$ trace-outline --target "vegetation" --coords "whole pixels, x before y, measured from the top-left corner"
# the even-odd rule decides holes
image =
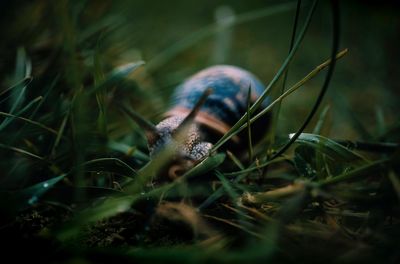
[[[398,102],[398,75],[392,74],[397,67],[396,60],[399,22],[395,11],[396,3],[363,4],[328,1],[267,2],[261,1],[227,3],[223,1],[192,4],[187,1],[152,3],[145,1],[53,1],[38,0],[0,3],[3,40],[0,44],[0,170],[0,228],[1,250],[16,260],[23,259],[62,263],[145,262],[187,263],[230,262],[275,262],[282,263],[327,262],[397,263],[400,259],[398,245],[400,241],[400,174]],[[153,124],[158,122],[169,105],[169,97],[176,85],[191,74],[209,65],[218,63],[235,64],[254,72],[266,85],[265,93],[230,130],[216,143],[210,156],[174,181],[166,180],[164,169],[170,153],[169,148],[150,160],[143,129],[121,110],[122,104]],[[251,123],[268,112],[273,115],[269,130],[260,143],[244,138],[243,154],[229,151],[229,139],[244,129],[251,133]],[[255,112],[267,96],[272,100],[270,106],[260,112]]]

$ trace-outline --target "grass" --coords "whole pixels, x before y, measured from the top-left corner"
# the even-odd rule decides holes
[[[296,18],[285,22],[293,28],[287,33],[290,50],[277,65],[272,78],[261,78],[267,84],[265,92],[254,105],[247,104],[247,112],[214,146],[209,156],[176,180],[171,181],[162,176],[172,150],[168,146],[155,157],[149,158],[144,132],[133,120],[151,127],[158,107],[167,105],[164,92],[157,92],[157,74],[168,74],[168,65],[197,44],[207,46],[207,40],[221,30],[216,23],[204,27],[165,49],[146,64],[141,58],[120,63],[117,55],[135,51],[132,47],[114,48],[125,41],[127,29],[118,29],[124,15],[114,10],[118,5],[110,5],[110,15],[98,4],[72,2],[52,3],[38,1],[26,7],[33,21],[40,18],[38,27],[21,42],[24,46],[16,49],[10,67],[0,67],[1,84],[0,97],[0,144],[1,162],[0,195],[2,251],[14,258],[69,263],[127,262],[206,263],[213,261],[222,263],[241,262],[331,262],[396,263],[400,258],[397,248],[400,235],[399,221],[400,183],[398,123],[387,124],[382,106],[376,108],[377,128],[367,130],[354,113],[344,120],[356,129],[357,137],[339,138],[329,133],[332,113],[346,111],[323,101],[327,90],[336,88],[332,79],[339,78],[334,70],[349,61],[352,50],[339,50],[338,12],[333,15],[331,52],[322,56],[318,64],[297,70],[295,62],[301,56],[317,14],[330,14],[331,6],[313,1],[272,5],[259,10],[238,13],[230,26],[237,27],[290,12]],[[319,95],[311,105],[304,105],[311,113],[287,120],[282,111],[298,93],[305,92],[312,97],[310,87],[319,87]],[[279,111],[266,139],[257,144],[251,137],[251,123],[269,111]],[[249,159],[240,159],[241,154],[229,152],[229,139],[247,127],[244,151]],[[281,133],[279,127],[306,116],[296,133]],[[21,34],[26,25],[18,19],[11,25],[22,30],[12,34]],[[268,97],[272,100],[270,106],[257,112],[263,100]],[[10,33],[4,37],[10,42],[18,38]],[[42,16],[47,10],[51,14],[47,20]],[[47,25],[52,18],[56,18],[54,25]],[[25,8],[12,7],[23,13]],[[320,78],[327,68],[325,80]]]

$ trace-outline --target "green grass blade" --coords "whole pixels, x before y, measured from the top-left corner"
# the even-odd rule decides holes
[[[276,163],[283,161],[287,161],[287,158],[283,157],[273,160],[267,161],[263,163],[259,164],[253,163],[249,168],[234,172],[225,172],[224,175],[227,176],[236,176],[241,175],[247,173],[253,172],[259,170],[268,166],[271,164]]]
[[[17,191],[11,192],[2,192],[0,193],[2,200],[0,203],[4,209],[9,211],[9,213],[15,213],[19,211],[23,210],[37,203],[42,196],[51,189],[67,175],[64,174],[59,176],[58,176],[31,186]],[[4,202],[7,201],[7,203]]]
[[[230,159],[234,162],[237,167],[241,170],[245,169],[244,165],[242,163],[232,152],[228,151],[227,150],[227,155],[229,158]]]
[[[56,149],[60,142],[66,127],[66,125],[70,115],[70,114],[69,110],[68,112],[65,116],[62,121],[55,140],[53,145],[51,149],[51,156],[55,156],[56,154]]]
[[[55,186],[50,190],[42,196],[42,201],[62,204],[66,206],[70,204],[78,204],[81,206],[86,205],[89,203],[97,202],[97,199],[103,199],[106,197],[113,197],[123,194],[119,190],[112,188],[99,187],[89,186],[79,187],[59,186]]]
[[[55,130],[51,128],[46,126],[39,122],[31,120],[27,118],[22,117],[11,114],[10,113],[0,112],[0,116],[12,117],[12,118],[20,120],[32,125],[34,125],[43,129],[53,134],[58,134],[58,131]]]
[[[310,146],[330,156],[338,158],[339,156],[343,160],[350,161],[361,160],[367,162],[366,158],[355,152],[332,140],[322,136],[313,134],[303,133],[297,138],[296,142],[301,144],[305,144]],[[288,137],[290,137],[294,134],[292,134]]]
[[[319,107],[320,106],[332,79],[336,63],[337,56],[341,53],[347,53],[347,49],[337,54],[339,47],[340,30],[339,5],[337,1],[331,1],[332,21],[332,47],[330,59],[326,62],[329,65],[326,76],[317,98],[311,110],[307,116],[304,122],[291,139],[272,156],[271,159],[275,159],[282,154],[294,143],[296,139],[304,130],[308,125],[316,113]]]
[[[14,89],[18,87],[23,86],[21,87],[28,86],[30,84],[33,79],[31,76],[28,76],[19,81],[15,84],[8,88],[0,92],[0,98],[11,92]],[[9,98],[10,95],[4,98],[0,101],[0,104],[4,102],[5,100]]]
[[[145,64],[145,62],[143,61],[138,61],[138,62],[126,64],[119,67],[115,69],[105,77],[105,79],[98,84],[95,85],[95,86],[88,90],[87,94],[89,95],[97,92],[113,85],[114,85],[122,80],[141,66]]]
[[[110,140],[107,145],[109,149],[123,153],[128,156],[131,156],[138,160],[146,162],[150,161],[150,157],[135,147],[120,142]]]
[[[386,124],[384,114],[382,107],[378,106],[377,105],[375,112],[377,126],[376,124],[376,133],[377,135],[381,135],[385,134],[386,129],[387,131]]]
[[[77,213],[72,219],[62,226],[55,230],[56,237],[62,241],[64,241],[77,236],[85,226],[89,224],[115,215],[121,213],[128,211],[134,203],[143,199],[147,199],[153,197],[158,197],[167,191],[171,188],[172,184],[168,184],[152,190],[146,193],[140,193],[133,195],[124,195],[110,196],[101,203],[91,207],[89,207]]]
[[[276,99],[265,108],[258,113],[258,114],[251,118],[250,123],[254,122],[271,110],[274,107],[282,100],[301,87],[307,82],[313,78],[326,67],[331,63],[331,60],[328,60],[318,66],[313,70],[306,76],[301,80],[294,85],[284,93]],[[244,121],[246,114],[215,144],[213,150],[218,148],[226,142],[232,137],[236,135],[245,128],[248,126]],[[347,53],[347,49],[346,49],[337,54],[336,59],[340,59]],[[277,154],[275,154],[273,158],[276,158]],[[268,91],[265,90],[264,94]]]
[[[198,176],[206,173],[216,168],[221,165],[224,161],[226,157],[227,156],[223,153],[219,153],[212,156],[210,156],[205,159],[190,170],[184,174],[181,178],[186,179]]]
[[[295,17],[293,23],[292,33],[290,41],[289,50],[289,54],[293,48],[294,43],[298,26],[299,19],[301,6],[301,0],[298,0],[297,3]],[[281,106],[281,102],[279,102],[275,111],[274,116],[271,121],[272,122],[271,127],[271,140],[270,145],[274,145],[276,130],[279,118]],[[288,78],[289,66],[285,71],[283,75],[282,85],[281,89],[280,94],[281,95],[285,92],[287,79]]]
[[[312,133],[313,134],[320,134],[322,130],[324,124],[328,113],[330,109],[330,106],[328,105],[326,106],[325,106],[321,113],[319,118]]]
[[[249,161],[251,162],[253,159],[253,149],[252,140],[251,127],[251,123],[250,121],[251,117],[250,110],[251,92],[251,88],[250,86],[248,90],[247,103],[247,124],[248,143]]]
[[[262,103],[266,98],[269,91],[272,87],[274,87],[289,65],[300,45],[304,37],[316,7],[317,1],[313,1],[313,4],[307,16],[306,22],[305,22],[300,34],[295,43],[292,50],[289,54],[280,68],[277,73],[268,85],[265,90],[262,94],[250,108],[251,115],[260,107]],[[239,128],[245,124],[246,120],[246,114],[241,117],[239,121],[215,144],[212,151],[216,151],[220,147],[233,136],[238,133]]]
[[[217,170],[216,169],[215,174],[222,184],[222,186],[226,191],[226,192],[231,198],[232,202],[238,201],[237,200],[239,196],[237,192],[234,189],[231,184],[222,173]]]
[[[128,177],[133,178],[137,177],[137,172],[131,167],[127,164],[121,160],[116,158],[98,158],[100,159],[96,159],[88,161],[82,164],[86,171],[103,171],[115,173],[121,175]]]
[[[107,108],[106,103],[107,93],[107,89],[102,89],[96,93],[96,99],[98,107],[97,129],[101,134],[104,138],[107,138]],[[94,82],[96,86],[104,80],[104,76],[103,72],[101,59],[100,54],[100,42],[103,37],[103,34],[100,34],[99,38],[96,45],[93,56],[94,66],[93,74]]]
[[[1,131],[7,127],[15,118],[23,114],[32,108],[35,104],[40,103],[43,99],[44,98],[40,96],[34,99],[28,104],[15,114],[14,116],[6,117],[0,125],[0,131]],[[13,114],[11,110],[10,114]]]
[[[400,202],[400,180],[398,176],[393,172],[395,171],[390,171],[388,175],[389,179],[390,180],[395,191]]]
[[[336,184],[345,182],[349,181],[353,181],[358,178],[362,177],[366,174],[369,174],[375,171],[380,168],[385,164],[389,162],[389,160],[387,159],[381,159],[383,160],[378,160],[359,167],[349,172],[336,176],[332,178],[326,179],[317,183],[321,187],[328,187]]]
[[[23,196],[27,196],[31,197],[28,201],[29,204],[32,204],[36,202],[38,198],[44,194],[60,181],[67,175],[65,174],[58,176],[40,183],[36,184],[21,191],[19,193],[23,195]]]
[[[25,49],[20,47],[17,51],[16,65],[15,74],[15,80],[20,80],[24,78],[29,78],[31,75],[31,63],[28,57],[27,57]],[[18,86],[12,91],[10,105],[10,113],[14,113],[20,106],[25,100],[26,86],[22,85],[23,86]]]
[[[0,143],[0,148],[6,149],[26,156],[31,158],[43,161],[45,161],[45,158],[39,156],[27,151],[20,148],[9,146],[5,145]]]
[[[201,204],[198,206],[198,210],[202,210],[209,206],[223,195],[223,187],[220,187]],[[254,167],[239,171],[238,172],[224,173],[225,176],[237,176],[237,177],[234,181],[235,184],[239,183],[242,180],[249,174],[247,173],[257,170],[259,170],[259,166],[254,165]],[[281,161],[281,159],[277,159],[270,161],[263,164],[260,166],[264,167],[277,162]]]

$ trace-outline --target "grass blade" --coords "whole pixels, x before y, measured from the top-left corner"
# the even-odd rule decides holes
[[[250,86],[248,90],[247,105],[247,125],[248,143],[249,161],[251,162],[253,159],[253,149],[252,142],[251,127],[250,116],[251,118],[250,111],[251,91],[251,87]]]
[[[289,49],[289,54],[293,48],[294,43],[298,26],[299,17],[300,13],[301,5],[301,0],[298,0],[297,3],[295,17],[293,23],[292,35],[291,37]],[[279,102],[275,114],[273,119],[272,117],[271,131],[271,135],[273,135],[277,134],[275,133],[279,117],[281,106],[281,102]],[[289,67],[285,70],[284,76],[283,74],[282,86],[280,94],[281,96],[285,91],[286,87],[286,83],[288,75]],[[273,145],[275,138],[272,136],[271,139],[271,143],[269,144]]]
[[[256,165],[247,169],[236,172],[226,173],[223,174],[226,176],[238,176],[234,181],[235,184],[239,183],[242,180],[249,174],[246,174],[255,170],[259,170],[260,167],[264,167],[277,162],[281,161],[283,158],[281,159],[277,159],[270,161],[267,162],[259,166]],[[223,187],[220,187],[201,204],[197,207],[198,210],[202,210],[206,208],[218,199],[223,195]]]
[[[359,160],[367,161],[367,159],[355,152],[332,140],[322,136],[313,134],[303,133],[295,140],[299,143],[308,145],[324,153],[333,157],[340,157],[344,160],[350,161]],[[290,134],[290,138],[295,134]]]
[[[16,116],[17,117],[21,115],[27,111],[35,104],[42,101],[43,99],[44,98],[40,96],[34,99],[27,105],[19,111],[13,116],[7,117],[6,117],[0,125],[0,131],[4,129],[15,119],[14,116]],[[12,111],[10,111],[10,114],[13,114]]]
[[[224,161],[226,157],[227,156],[223,153],[219,153],[212,156],[210,156],[205,159],[190,170],[184,174],[181,178],[186,179],[198,176],[206,173],[216,168],[221,165]]]
[[[66,176],[65,174],[61,175],[20,190],[12,192],[0,192],[1,197],[0,202],[3,208],[9,211],[8,213],[12,214],[30,207],[38,202],[40,197],[42,196],[52,188]]]
[[[336,59],[339,46],[339,37],[340,33],[339,22],[339,7],[337,1],[331,1],[332,19],[333,30],[332,31],[332,47],[331,58],[328,62],[329,65],[328,72],[320,92],[314,105],[306,119],[300,128],[290,140],[290,141],[275,153],[271,159],[273,159],[284,153],[295,141],[298,136],[302,133],[313,117],[319,107],[326,92],[332,77],[336,63]],[[344,51],[347,52],[347,50]]]
[[[299,47],[301,42],[304,37],[308,27],[311,21],[311,19],[316,7],[317,1],[313,1],[313,4],[308,14],[306,21],[298,38],[296,41],[294,46],[292,50],[289,54],[280,68],[277,73],[268,85],[265,90],[252,106],[250,109],[251,115],[260,107],[262,103],[266,98],[269,91],[275,85],[289,65]],[[246,114],[240,118],[240,119],[213,147],[212,151],[216,151],[220,147],[233,136],[238,133],[238,129],[246,122]]]
[[[320,134],[321,132],[325,121],[328,113],[330,109],[330,106],[328,105],[326,106],[325,106],[321,113],[316,125],[315,126],[314,130],[313,130],[312,134]]]
[[[97,92],[110,86],[114,85],[118,82],[122,80],[127,76],[132,73],[141,66],[145,64],[145,62],[143,61],[140,61],[136,62],[123,65],[115,69],[109,74],[106,76],[104,80],[98,84],[96,84],[93,88],[89,89],[88,94],[89,95]]]
[[[12,117],[12,118],[21,120],[27,123],[34,125],[43,129],[53,134],[58,134],[58,131],[55,130],[51,128],[46,126],[41,123],[31,120],[27,118],[22,117],[11,114],[10,113],[0,112],[0,116]]]
[[[313,78],[321,71],[326,67],[330,65],[331,61],[332,60],[328,60],[318,66],[306,76],[301,80],[294,85],[265,108],[256,115],[252,117],[250,123],[254,122],[273,108],[277,104],[286,97],[295,91],[307,82]],[[247,116],[245,115],[215,144],[213,150],[218,148],[221,146],[231,138],[237,134],[248,125],[241,120]],[[337,59],[342,58],[347,52],[347,48],[341,52],[337,54]],[[273,158],[276,158],[276,153]],[[264,93],[268,91],[266,90]],[[237,124],[241,124],[240,126]]]
[[[28,86],[31,82],[34,79],[30,76],[28,76],[19,81],[15,84],[8,88],[0,92],[0,98],[10,92],[14,89],[20,86]],[[5,100],[9,97],[6,97],[0,101],[0,104]]]
[[[348,181],[354,180],[359,177],[361,177],[368,173],[370,173],[377,169],[381,168],[381,167],[390,160],[387,159],[381,159],[383,160],[378,160],[365,165],[359,167],[349,172],[345,173],[342,174],[335,177],[323,180],[317,183],[321,187],[326,187],[334,185],[340,183]]]
[[[22,154],[31,158],[37,159],[43,161],[45,161],[45,158],[39,156],[25,150],[18,148],[10,146],[4,145],[5,144],[0,144],[0,148],[7,149],[16,152],[20,154]]]
[[[137,172],[127,164],[119,159],[115,158],[99,158],[101,159],[96,159],[88,161],[82,164],[86,171],[103,171],[110,172],[133,178],[137,177]]]

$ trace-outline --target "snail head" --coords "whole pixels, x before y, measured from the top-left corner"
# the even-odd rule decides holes
[[[155,126],[136,113],[126,107],[123,108],[124,112],[128,114],[145,132],[147,139],[150,155],[152,158],[167,146],[169,147],[171,155],[167,165],[169,178],[174,179],[182,175],[191,168],[208,155],[213,145],[209,142],[205,142],[198,126],[194,121],[196,115],[208,97],[211,93],[211,89],[207,88],[189,114],[185,117],[181,116],[171,116],[165,119]]]

